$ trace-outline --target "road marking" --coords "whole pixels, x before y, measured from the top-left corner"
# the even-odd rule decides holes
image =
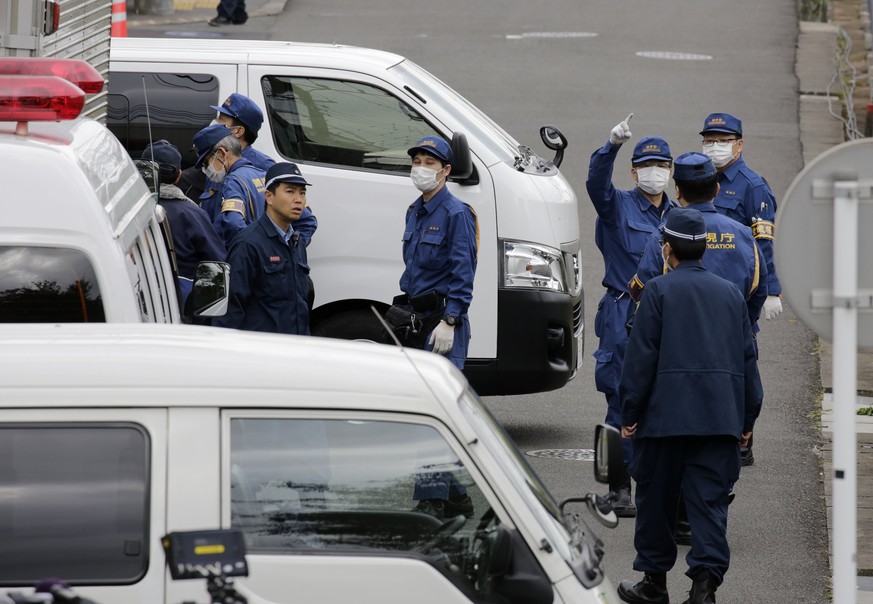
[[[677,52],[667,51],[640,51],[635,53],[638,56],[648,58],[671,60],[695,60],[697,61],[712,60],[712,55]]]
[[[523,39],[556,39],[579,38],[589,38],[598,36],[599,34],[592,32],[526,32],[521,34],[507,34],[505,37],[512,40]]]

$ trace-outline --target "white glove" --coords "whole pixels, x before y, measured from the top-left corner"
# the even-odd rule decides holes
[[[629,123],[633,117],[634,113],[630,113],[625,120],[621,122],[610,131],[609,142],[614,145],[620,145],[630,140],[632,134],[629,128]]]
[[[763,304],[762,315],[766,320],[770,320],[782,313],[783,309],[780,297],[778,296],[768,296]]]
[[[454,327],[449,325],[441,320],[431,334],[428,343],[432,348],[433,352],[443,355],[448,354],[452,348],[454,336]]]

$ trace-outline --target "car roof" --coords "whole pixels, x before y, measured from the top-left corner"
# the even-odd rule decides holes
[[[210,39],[140,38],[117,38],[112,41],[110,60],[157,61],[188,63],[197,62],[200,55],[208,57],[208,63],[228,62],[234,64],[254,62],[264,64],[303,65],[311,67],[370,71],[374,68],[385,70],[405,60],[402,56],[386,51],[334,44],[303,43],[286,41],[222,40],[220,44]]]
[[[441,417],[456,413],[456,403],[467,384],[462,375],[448,360],[431,353],[378,344],[312,337],[256,333],[229,329],[187,325],[115,324],[12,324],[0,326],[0,407],[107,407],[130,406],[165,407],[290,407],[304,409],[349,409],[417,413]]]

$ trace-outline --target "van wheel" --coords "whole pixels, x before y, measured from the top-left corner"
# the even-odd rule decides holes
[[[343,339],[369,341],[383,343],[385,336],[384,329],[370,309],[365,310],[352,310],[343,312],[324,318],[312,327],[311,333],[315,336]]]

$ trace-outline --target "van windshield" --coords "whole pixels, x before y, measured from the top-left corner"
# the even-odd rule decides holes
[[[89,259],[80,251],[64,248],[25,246],[0,246],[0,323],[31,323],[54,322],[72,323],[89,322],[106,322],[101,293],[94,269]]]
[[[459,130],[475,138],[491,143],[491,149],[503,162],[512,165],[520,154],[519,149],[520,144],[510,135],[479,109],[443,82],[411,61],[405,60],[391,68],[401,80],[405,81],[413,90],[427,98],[448,98],[451,102],[444,105],[460,125]]]

